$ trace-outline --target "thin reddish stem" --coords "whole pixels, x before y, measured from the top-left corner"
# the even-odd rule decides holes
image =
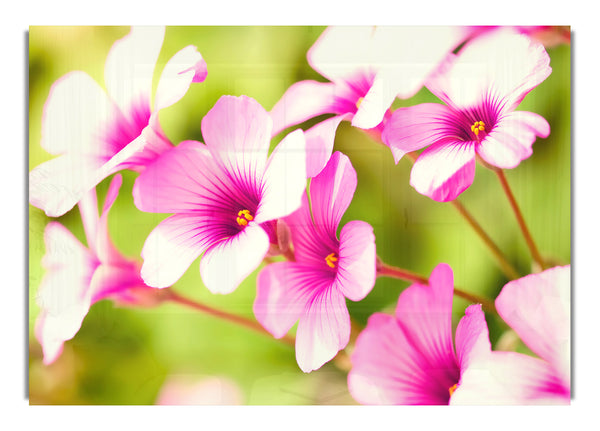
[[[519,278],[519,274],[490,237],[483,229],[475,219],[457,199],[450,202],[453,206],[461,215],[473,229],[477,235],[478,235],[494,256],[502,271],[508,279],[515,279]],[[409,160],[410,160],[414,163],[418,155],[415,151],[407,154]]]
[[[453,206],[461,215],[473,229],[492,253],[504,274],[509,279],[513,280],[519,278],[519,275],[515,268],[512,266],[504,255],[493,241],[474,218],[459,201],[456,199],[450,202]]]
[[[387,277],[399,279],[406,281],[427,285],[429,281],[427,277],[412,272],[407,270],[386,264],[378,258],[377,261],[377,276]],[[458,287],[454,286],[454,294],[473,303],[479,303],[489,312],[497,313],[494,302],[488,299],[467,292]]]
[[[271,337],[274,337],[257,322],[253,320],[234,314],[221,310],[216,309],[204,304],[182,296],[171,290],[170,289],[164,299],[175,303],[189,307],[201,312],[252,330]],[[287,335],[279,339],[293,347],[295,344],[295,338]]]
[[[542,269],[546,269],[545,263],[539,252],[526,224],[523,216],[518,205],[506,178],[502,169],[497,168],[493,168],[493,170],[496,174],[506,195],[517,220],[518,224],[534,260]]]

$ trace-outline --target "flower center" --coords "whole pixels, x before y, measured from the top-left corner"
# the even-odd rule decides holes
[[[361,97],[357,100],[356,104],[356,108],[359,109],[361,104],[363,100],[363,97]]]
[[[335,262],[339,259],[338,258],[335,253],[331,253],[325,257],[325,261],[327,265],[331,268],[335,268],[336,266]]]
[[[247,209],[243,209],[238,212],[236,220],[239,226],[245,226],[249,223],[248,222],[253,220],[255,218],[249,213],[251,212]]]
[[[451,397],[457,388],[457,384],[455,384],[449,388],[449,392],[450,396]]]
[[[477,121],[471,126],[471,130],[474,134],[477,139],[478,141],[479,139],[479,134],[480,132],[485,131],[485,123],[482,121]]]

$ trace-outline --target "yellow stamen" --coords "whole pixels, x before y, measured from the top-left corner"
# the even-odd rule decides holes
[[[357,110],[359,107],[360,109],[360,106],[363,100],[363,97],[360,97],[356,103]]]
[[[326,264],[331,268],[335,268],[335,263],[338,259],[335,254],[336,253],[332,253],[325,257]]]
[[[452,396],[454,392],[457,388],[457,384],[455,384],[449,388],[449,392],[450,396]]]
[[[477,121],[471,126],[471,131],[476,135],[474,136],[478,137],[480,131],[485,131],[485,123],[482,121]]]
[[[238,211],[238,216],[236,219],[237,223],[242,226],[246,226],[248,223],[248,221],[252,221],[254,218],[250,213],[250,211],[246,209]]]

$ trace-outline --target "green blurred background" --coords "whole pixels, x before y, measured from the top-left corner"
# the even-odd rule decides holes
[[[346,388],[346,372],[332,362],[307,375],[296,364],[294,350],[282,342],[180,306],[168,304],[148,309],[121,308],[106,300],[93,305],[78,334],[65,344],[63,355],[49,367],[42,364],[41,347],[33,335],[34,322],[39,312],[35,297],[43,274],[41,259],[44,253],[43,230],[49,220],[41,210],[29,205],[29,398],[31,404],[154,404],[164,382],[175,376],[194,382],[214,375],[236,385],[243,404],[355,404]],[[487,248],[451,205],[438,203],[418,194],[409,184],[411,163],[405,159],[395,166],[389,149],[371,140],[366,134],[344,122],[338,129],[334,148],[348,154],[358,174],[358,186],[352,203],[341,223],[358,219],[369,222],[375,229],[378,256],[389,263],[427,276],[440,261],[452,265],[456,284],[465,290],[493,299],[507,281]],[[292,83],[305,79],[325,80],[307,65],[306,53],[325,27],[220,27],[168,27],[155,72],[154,89],[166,61],[184,46],[195,45],[208,63],[208,77],[204,83],[192,85],[180,103],[161,111],[161,125],[173,143],[191,139],[201,140],[200,121],[221,95],[249,95],[269,110]],[[548,48],[553,73],[525,98],[518,109],[541,113],[551,124],[551,136],[535,141],[533,156],[506,174],[532,234],[542,254],[557,265],[570,263],[571,137],[570,45]],[[29,42],[29,169],[53,157],[39,147],[42,109],[54,81],[71,70],[84,70],[103,86],[104,62],[112,44],[130,31],[128,27],[30,27]],[[478,165],[474,184],[459,198],[523,276],[531,271],[531,257],[495,174]],[[123,171],[124,182],[108,223],[115,246],[126,256],[139,257],[146,236],[166,215],[139,212],[132,203],[131,190],[137,174]],[[174,287],[175,291],[210,305],[251,318],[257,270],[231,295],[213,295],[203,286],[196,261]],[[363,325],[374,311],[392,311],[399,294],[409,283],[390,279],[379,279],[371,293],[361,303],[347,302],[352,317]],[[86,244],[78,208],[57,219]],[[495,317],[487,316],[493,347],[502,348],[509,336],[498,343],[507,327]],[[425,88],[412,99],[394,102],[394,108],[438,100]],[[468,302],[454,299],[454,325],[458,322]],[[103,202],[110,178],[98,185],[99,201]],[[302,124],[304,130],[319,119]],[[284,136],[284,132],[273,140],[273,146]],[[527,351],[523,345],[515,346],[520,351]]]

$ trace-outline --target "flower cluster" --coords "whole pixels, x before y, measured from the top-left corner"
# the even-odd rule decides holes
[[[38,290],[39,315],[34,332],[42,347],[45,365],[59,358],[64,342],[74,337],[92,304],[105,298],[133,307],[158,305],[167,300],[184,302],[171,289],[198,258],[201,283],[213,294],[230,294],[257,269],[253,326],[276,338],[285,338],[297,322],[293,343],[298,367],[307,374],[349,351],[348,389],[355,401],[365,404],[529,404],[570,403],[570,265],[551,267],[537,261],[544,270],[507,282],[491,307],[474,296],[453,334],[452,310],[455,291],[453,270],[447,264],[439,263],[428,278],[385,265],[377,255],[375,229],[362,220],[342,221],[357,189],[358,177],[349,157],[334,149],[336,130],[344,119],[390,149],[396,164],[407,153],[414,161],[409,184],[419,193],[439,202],[453,201],[474,182],[476,161],[496,171],[516,167],[532,154],[532,143],[551,134],[549,123],[537,113],[516,110],[523,98],[551,74],[549,54],[530,28],[410,27],[333,27],[326,29],[307,53],[308,64],[329,82],[303,81],[292,84],[269,112],[252,97],[222,95],[199,121],[203,141],[186,140],[174,146],[160,126],[159,111],[180,101],[193,83],[205,82],[209,67],[194,45],[181,49],[166,63],[152,98],[152,78],[165,33],[162,27],[134,28],[112,46],[105,63],[106,92],[85,72],[70,72],[54,84],[44,107],[41,146],[56,157],[30,171],[30,203],[55,218],[78,206],[87,240],[87,249],[61,224],[52,220],[44,230],[46,274]],[[131,194],[134,206],[141,212],[170,214],[148,234],[137,259],[125,258],[110,241],[107,217],[122,184],[121,169],[138,173]],[[362,301],[374,288],[377,278],[387,276],[413,281],[399,296],[394,315],[374,313],[358,335],[345,300]],[[532,354],[493,350],[483,309],[498,316],[515,331]],[[395,99],[410,99],[424,86],[442,101],[392,109]],[[287,129],[324,114],[333,114],[310,128],[290,130],[270,153],[272,138]],[[96,185],[113,174],[102,211],[98,216]]]

